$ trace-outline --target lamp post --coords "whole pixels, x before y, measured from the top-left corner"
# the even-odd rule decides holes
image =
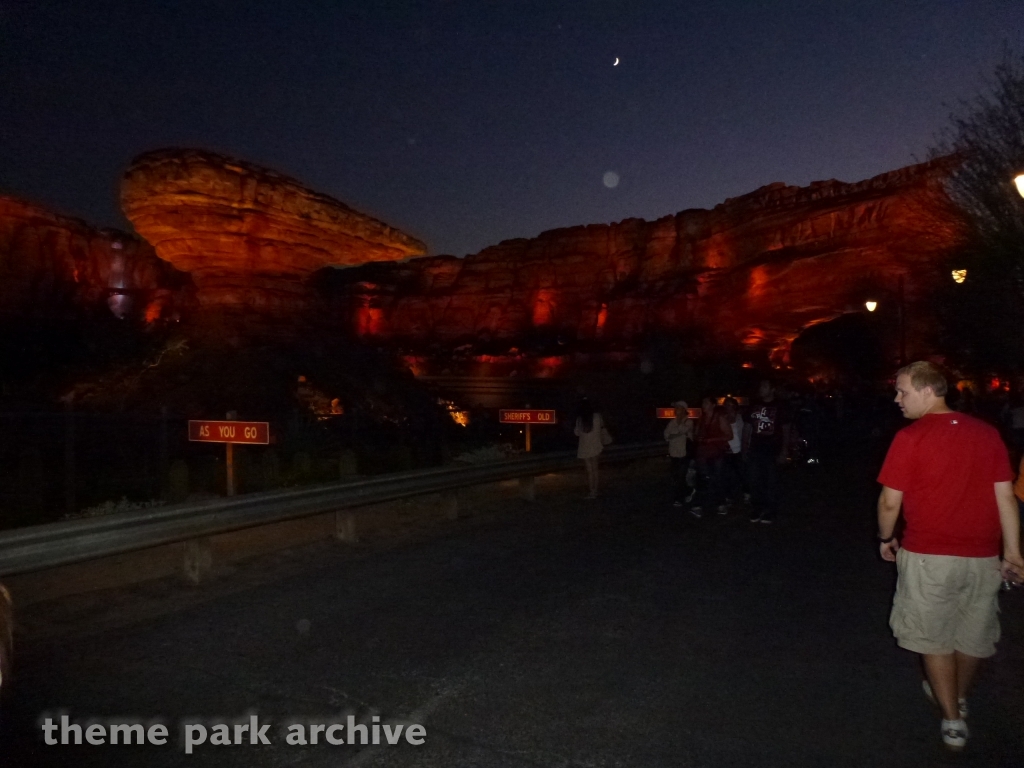
[[[1019,193],[1024,198],[1024,173],[1020,173],[1014,178],[1014,182]]]
[[[897,276],[897,286],[896,305],[899,341],[899,364],[901,367],[906,364],[906,312],[904,282],[904,276],[901,274]],[[878,301],[874,298],[869,298],[864,302],[864,306],[869,313],[873,313],[878,307]]]

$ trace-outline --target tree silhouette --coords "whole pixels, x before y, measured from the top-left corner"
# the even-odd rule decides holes
[[[967,239],[950,267],[967,268],[967,280],[961,285],[950,284],[938,298],[953,362],[972,368],[994,370],[1021,369],[1024,364],[1024,217],[1024,201],[1012,180],[1024,171],[1024,58],[1007,50],[982,91],[974,99],[961,103],[930,153],[932,157],[952,155],[958,159],[946,183],[946,191],[966,224]]]

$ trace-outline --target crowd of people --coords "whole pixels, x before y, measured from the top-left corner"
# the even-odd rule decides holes
[[[898,579],[889,623],[898,646],[919,654],[923,667],[922,692],[940,709],[942,744],[952,750],[963,750],[969,737],[967,696],[980,661],[993,655],[1000,636],[997,591],[1024,582],[1024,564],[1020,543],[1021,519],[1024,514],[1024,400],[1016,393],[994,392],[982,398],[950,386],[943,371],[928,361],[901,367],[895,378],[895,397],[859,399],[857,425],[888,449],[877,480],[882,486],[877,508],[879,554],[883,560],[897,563]],[[745,409],[735,397],[704,396],[696,419],[683,399],[673,402],[674,416],[663,429],[671,467],[672,503],[698,518],[711,510],[723,515],[748,502],[751,522],[772,523],[779,510],[778,468],[788,462],[819,464],[823,432],[845,421],[846,398],[840,393],[830,397],[833,412],[827,415],[818,396],[780,395],[772,381],[761,381],[755,400]],[[597,461],[608,430],[588,403],[575,423],[582,457],[587,464],[592,499],[597,493]]]
[[[768,524],[773,522],[778,512],[778,466],[788,461],[793,448],[794,414],[792,404],[779,398],[773,382],[766,380],[759,385],[757,401],[744,410],[736,397],[717,398],[709,394],[702,399],[699,419],[689,418],[687,401],[679,400],[673,403],[675,414],[663,431],[670,457],[674,507],[689,507],[689,513],[698,519],[711,510],[723,516],[747,501],[751,506],[750,521]]]

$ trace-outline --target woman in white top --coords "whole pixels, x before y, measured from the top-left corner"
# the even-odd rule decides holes
[[[729,425],[732,435],[728,445],[729,449],[724,458],[723,471],[723,488],[726,499],[737,502],[746,489],[745,474],[742,457],[744,433],[746,425],[739,410],[738,402],[735,398],[727,397],[724,404],[725,412],[725,421]]]
[[[601,414],[596,412],[592,404],[588,399],[584,398],[580,404],[574,430],[574,434],[579,437],[577,457],[583,460],[587,472],[589,491],[588,498],[593,499],[597,497],[598,485],[598,458],[604,447],[602,436],[604,425]]]

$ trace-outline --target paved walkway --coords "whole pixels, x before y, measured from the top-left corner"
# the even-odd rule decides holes
[[[325,544],[249,566],[196,592],[171,584],[153,584],[26,611],[36,639],[20,649],[17,689],[4,714],[0,759],[4,766],[477,766],[686,767],[1024,765],[1024,592],[1003,600],[1004,639],[996,659],[982,672],[972,704],[973,739],[963,756],[945,755],[940,745],[937,716],[922,697],[914,657],[896,648],[886,625],[895,572],[875,555],[873,462],[864,460],[786,476],[788,510],[775,525],[751,525],[742,514],[696,520],[668,506],[660,472],[613,472],[598,503],[582,500],[582,477],[547,479],[534,506],[505,499],[481,505],[474,516],[399,544],[370,544],[354,552]],[[91,718],[147,721],[158,716],[171,726],[168,745],[43,747],[37,719],[60,709],[78,722]],[[361,720],[417,722],[427,729],[423,746],[288,746],[282,725],[292,720],[343,724],[348,713]],[[187,756],[179,739],[179,723],[237,719],[252,712],[270,724],[271,746],[200,746]]]

